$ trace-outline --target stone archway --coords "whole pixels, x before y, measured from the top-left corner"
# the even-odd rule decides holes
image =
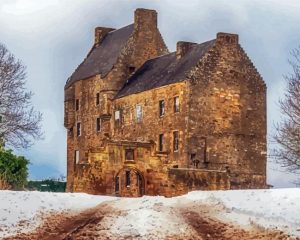
[[[115,179],[115,193],[117,196],[128,197],[140,197],[144,195],[145,193],[145,180],[143,175],[138,169],[130,167],[124,167],[117,173],[114,179]]]

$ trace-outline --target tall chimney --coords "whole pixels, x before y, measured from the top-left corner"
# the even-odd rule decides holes
[[[176,58],[179,59],[183,57],[193,46],[197,45],[197,43],[188,42],[180,41],[178,43],[177,41],[176,50]]]
[[[95,30],[95,45],[98,46],[99,46],[101,42],[108,33],[116,29],[112,28],[100,27],[96,27]]]
[[[139,8],[135,10],[134,17],[134,25],[135,29],[138,29],[146,27],[151,29],[152,28],[157,28],[157,12],[154,10]]]
[[[217,32],[217,37],[216,42],[220,44],[238,44],[239,38],[240,37],[236,34],[233,34],[220,32],[218,34]]]

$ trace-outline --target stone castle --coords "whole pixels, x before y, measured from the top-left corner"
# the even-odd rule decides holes
[[[266,84],[239,43],[238,34],[217,33],[216,39],[199,44],[181,41],[177,43],[176,51],[170,53],[157,27],[157,14],[155,10],[137,9],[134,14],[134,23],[119,29],[100,27],[95,28],[95,42],[88,54],[65,84],[65,112],[64,125],[67,130],[67,191],[123,196],[162,195],[169,197],[186,193],[192,190],[204,190],[258,188],[266,188]]]

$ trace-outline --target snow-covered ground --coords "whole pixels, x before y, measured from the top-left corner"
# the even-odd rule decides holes
[[[65,211],[79,211],[96,206],[97,205],[104,201],[111,200],[113,197],[103,196],[97,196],[80,193],[54,193],[31,191],[33,192],[11,191],[4,190],[6,191],[0,191],[0,239],[5,236],[11,235],[17,232],[28,232],[37,227],[40,223],[41,214],[46,214],[57,213]]]
[[[66,211],[81,211],[95,206],[104,202],[113,208],[119,210],[120,214],[106,220],[110,222],[110,231],[120,234],[145,235],[155,230],[183,233],[187,231],[190,227],[178,213],[178,209],[188,206],[195,211],[197,211],[197,207],[202,206],[217,210],[213,216],[223,221],[241,225],[244,228],[255,225],[273,229],[278,229],[290,234],[300,236],[300,189],[295,188],[291,189],[249,190],[215,191],[199,191],[191,192],[186,195],[172,198],[166,198],[159,196],[155,197],[145,196],[141,198],[120,198],[104,196],[97,196],[80,193],[61,193],[27,192],[0,191],[0,237],[9,236],[21,231],[26,232],[30,231],[38,226],[41,222],[41,213],[60,213]],[[19,224],[26,221],[26,225]]]

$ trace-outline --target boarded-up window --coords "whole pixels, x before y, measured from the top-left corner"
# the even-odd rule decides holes
[[[160,134],[159,137],[159,150],[161,153],[164,149],[164,134]]]
[[[101,121],[100,117],[97,117],[96,120],[96,131],[99,132],[101,131]]]
[[[179,150],[179,133],[178,131],[174,131],[173,134],[173,151],[175,152]]]
[[[77,122],[77,136],[81,136],[81,123],[79,122]]]
[[[159,115],[160,117],[164,116],[165,112],[165,101],[164,100],[160,100],[159,103]]]
[[[136,118],[137,122],[141,122],[142,120],[142,106],[140,105],[136,105]]]
[[[177,96],[175,97],[174,98],[174,111],[175,113],[180,111],[179,97]]]
[[[129,160],[130,161],[134,160],[134,150],[132,149],[126,149],[125,152],[125,160]]]

